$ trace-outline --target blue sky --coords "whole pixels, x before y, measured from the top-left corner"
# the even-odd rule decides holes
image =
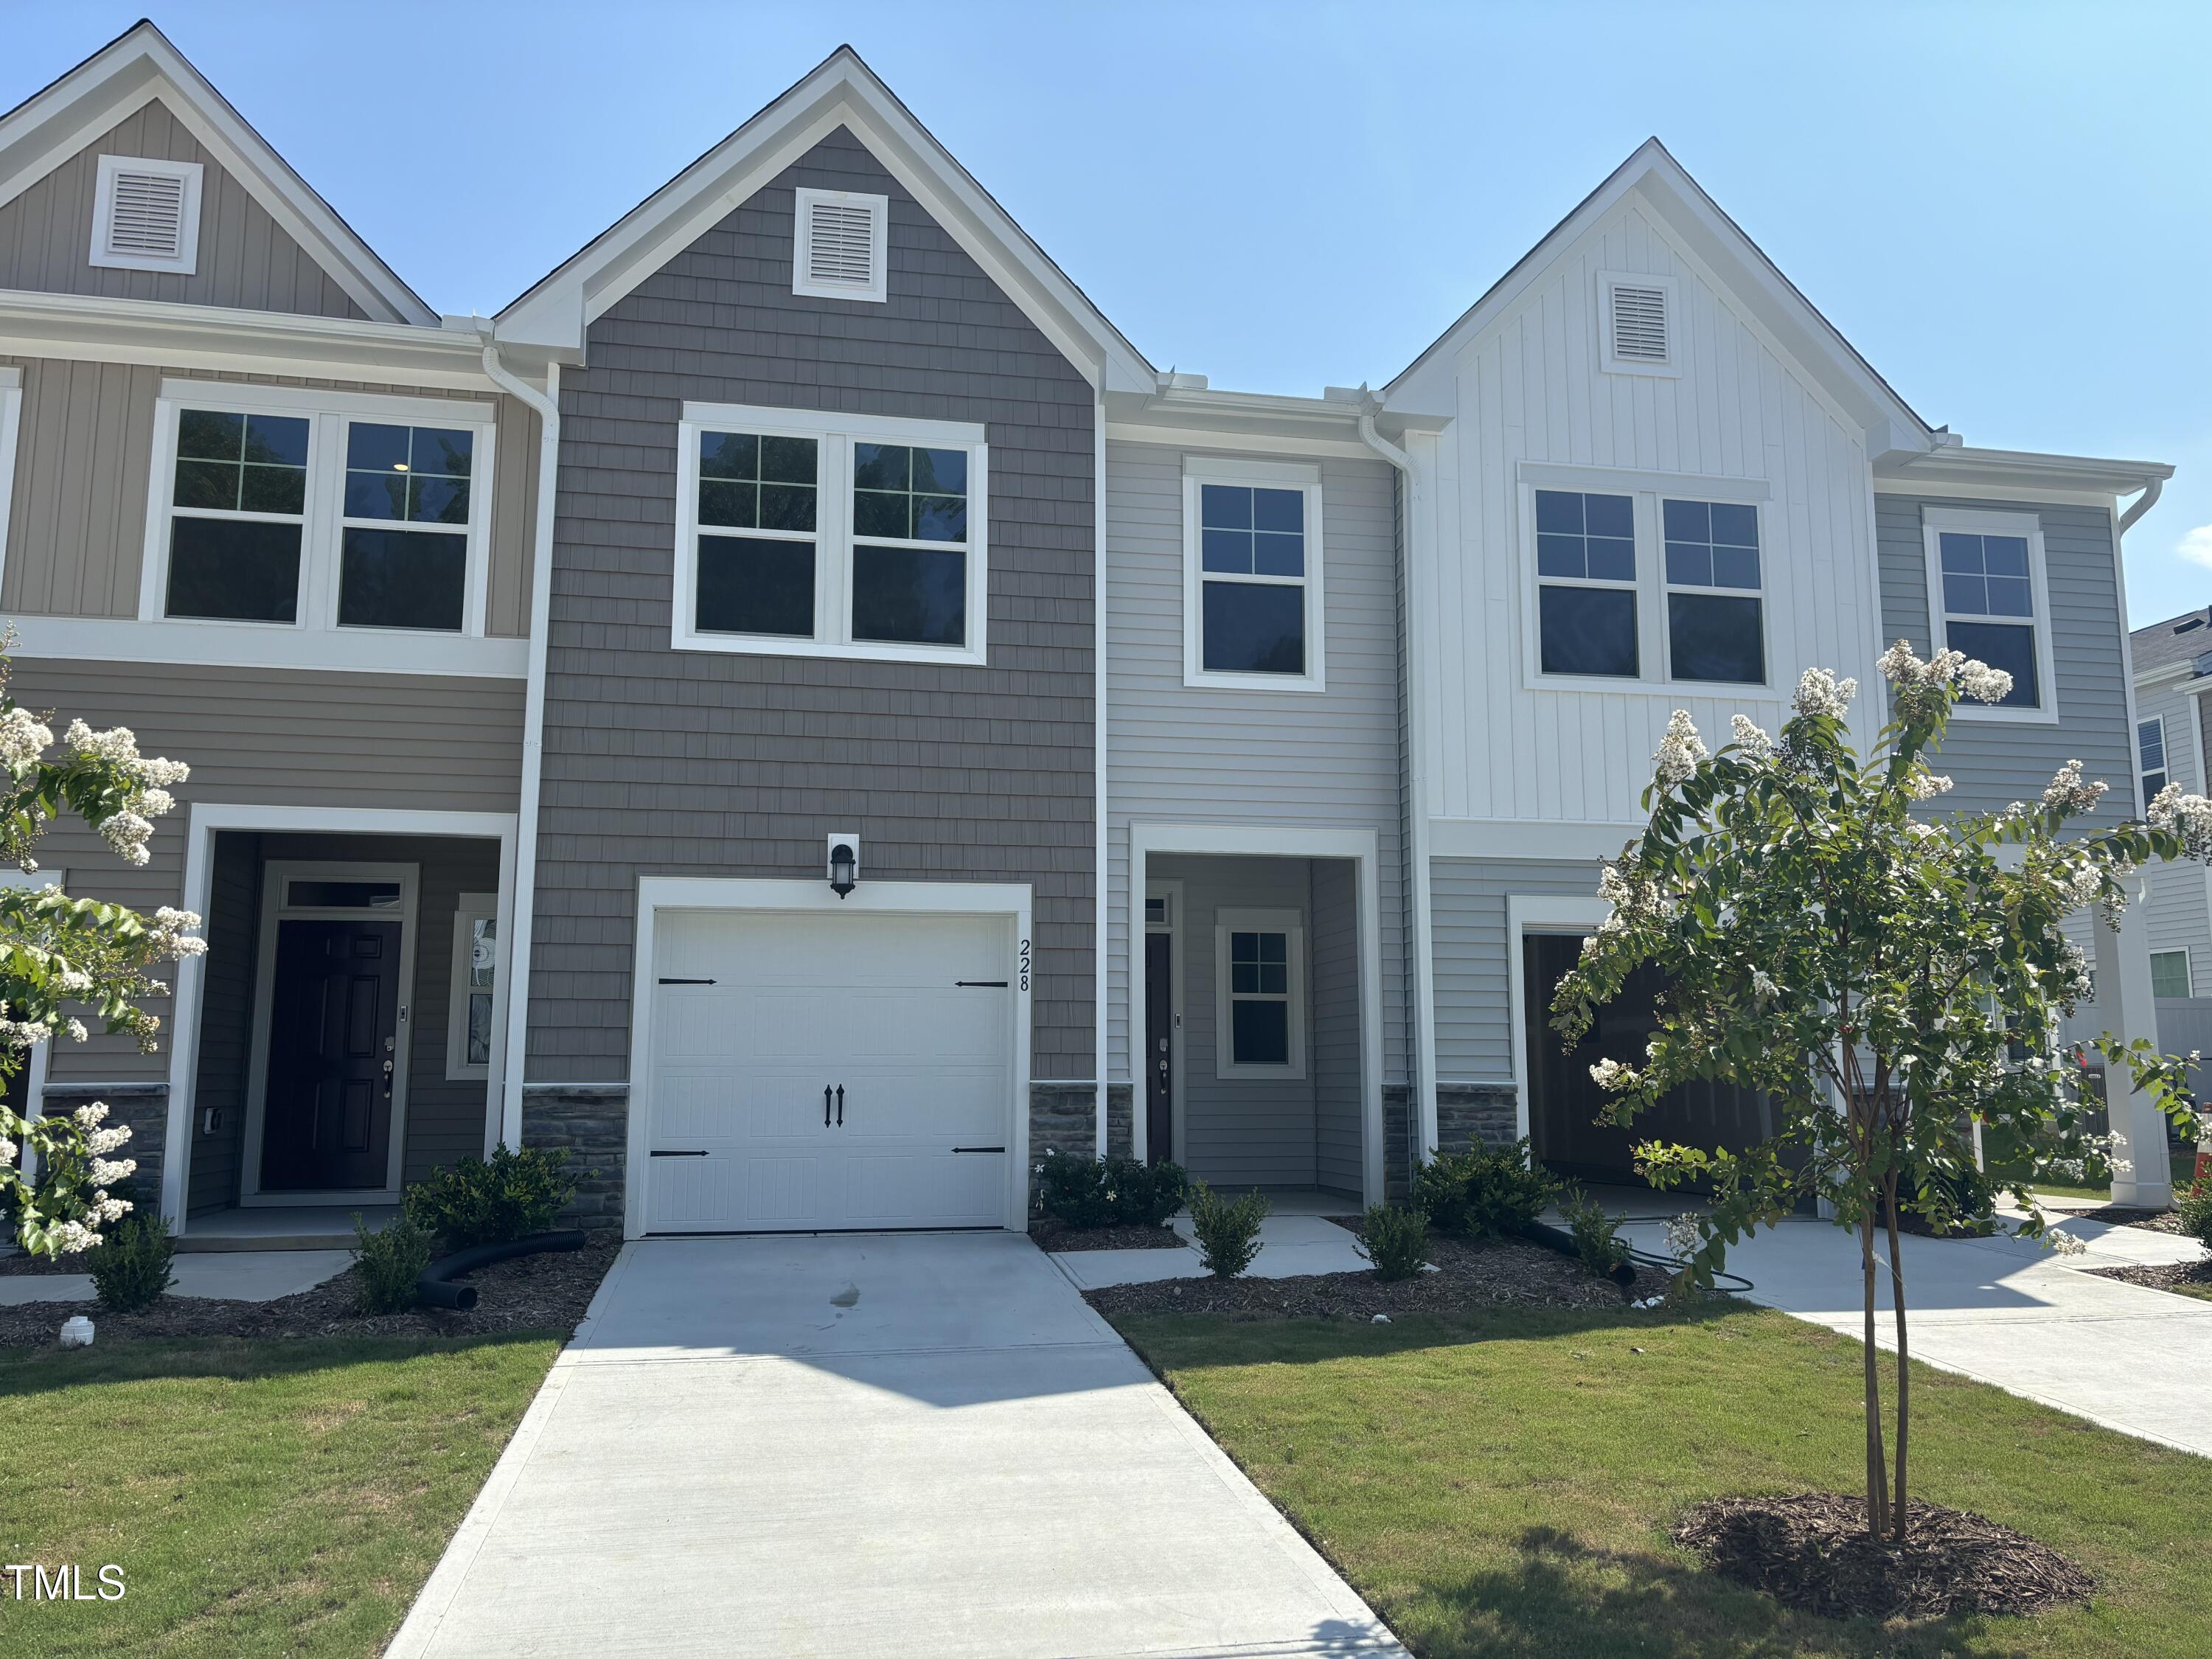
[[[2202,117],[2212,9],[2203,6],[1468,4],[961,3],[415,5],[162,4],[154,21],[431,303],[444,311],[495,310],[848,40],[1152,359],[1239,389],[1306,393],[1392,375],[1645,137],[1655,132],[1920,412],[1980,445],[2159,459],[2181,471],[2127,542],[2130,608],[2136,625],[2212,601],[2212,349],[2203,325],[2212,262],[2212,144]],[[0,0],[0,108],[16,101],[131,23],[146,2]]]

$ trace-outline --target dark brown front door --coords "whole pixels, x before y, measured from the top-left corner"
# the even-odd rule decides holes
[[[386,1186],[397,1054],[400,926],[396,921],[281,921],[275,963],[263,1135],[262,1187],[264,1190],[377,1189]]]
[[[1670,1092],[1626,1128],[1596,1121],[1607,1097],[1590,1076],[1590,1066],[1603,1058],[1639,1064],[1656,1024],[1656,1000],[1665,980],[1655,969],[1639,969],[1632,974],[1617,996],[1602,1007],[1575,1048],[1563,1053],[1559,1033],[1551,1025],[1551,998],[1559,981],[1579,960],[1581,937],[1529,933],[1523,942],[1532,1153],[1554,1171],[1583,1180],[1634,1183],[1634,1146],[1655,1140],[1716,1150],[1743,1151],[1771,1133],[1771,1107],[1763,1094],[1725,1083],[1698,1079]]]
[[[1146,1053],[1147,1056],[1146,1089],[1148,1158],[1154,1164],[1173,1158],[1173,1144],[1171,934],[1147,933],[1146,941]]]

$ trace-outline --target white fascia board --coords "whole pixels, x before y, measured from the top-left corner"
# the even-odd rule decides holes
[[[0,348],[11,355],[192,368],[258,369],[271,373],[481,389],[490,386],[482,370],[482,339],[459,331],[397,324],[163,301],[10,290],[0,293]]]
[[[844,48],[498,314],[497,337],[555,349],[581,350],[586,326],[840,125],[850,128],[882,164],[1093,384],[1109,392],[1150,392],[1157,389],[1157,372],[848,48]]]
[[[1922,482],[1965,486],[1982,485],[2012,491],[2040,488],[2083,495],[2107,497],[2130,494],[2174,476],[2174,467],[2164,463],[1957,447],[1936,449],[1916,459],[1882,469],[1875,483],[1878,490],[1908,491]]]
[[[148,102],[158,97],[223,168],[236,177],[278,225],[311,252],[346,293],[374,319],[434,328],[437,316],[151,23],[142,22],[0,119],[0,205],[14,198]]]

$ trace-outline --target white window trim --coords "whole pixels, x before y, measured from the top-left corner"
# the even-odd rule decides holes
[[[1683,475],[1524,463],[1518,470],[1522,588],[1522,686],[1528,690],[1669,697],[1702,696],[1747,705],[1786,703],[1789,690],[1777,684],[1773,629],[1788,601],[1783,562],[1775,539],[1787,515],[1770,511],[1771,486],[1765,479]],[[1638,675],[1632,678],[1545,673],[1541,668],[1540,592],[1542,586],[1585,586],[1626,592],[1632,584],[1540,575],[1538,569],[1534,495],[1539,489],[1631,496],[1637,561]],[[1674,588],[1667,581],[1662,501],[1670,500],[1748,505],[1758,514],[1761,585],[1759,589]],[[1673,591],[1755,597],[1761,601],[1764,683],[1677,679],[1673,676],[1666,597]]]
[[[21,401],[21,369],[13,366],[0,366],[0,580],[4,580],[4,562],[11,517],[13,485],[17,458]]]
[[[800,187],[794,191],[793,289],[793,295],[864,302],[887,302],[888,199],[885,196]],[[871,216],[870,281],[866,288],[813,281],[807,275],[807,229],[811,216],[809,210],[817,204],[863,208]]]
[[[447,1081],[489,1080],[489,1061],[472,1064],[467,1059],[468,1006],[472,989],[468,981],[472,969],[471,927],[478,920],[496,922],[499,901],[497,893],[465,892],[459,896],[453,916],[447,1018],[446,1077]],[[501,1011],[501,987],[496,951],[491,989],[495,1034]]]
[[[496,475],[496,410],[485,403],[165,378],[156,399],[138,611],[140,620],[173,629],[249,630],[254,634],[319,633],[447,641],[484,636],[491,520]],[[301,559],[301,588],[293,623],[167,617],[165,610],[179,416],[185,408],[309,419],[310,425]],[[347,424],[355,420],[470,429],[474,436],[462,628],[458,631],[348,627],[337,623]]]
[[[1677,280],[1674,276],[1603,270],[1595,275],[1595,299],[1597,308],[1602,373],[1680,379],[1686,356],[1686,331]],[[1617,286],[1656,289],[1664,293],[1668,356],[1663,362],[1623,359],[1615,355],[1613,292]]]
[[[1215,950],[1216,1010],[1214,1043],[1217,1080],[1265,1079],[1280,1081],[1302,1081],[1307,1075],[1306,1047],[1307,1027],[1304,916],[1296,908],[1220,908],[1215,912]],[[1232,1060],[1231,1012],[1233,997],[1229,944],[1232,932],[1279,932],[1285,934],[1289,1063],[1283,1065],[1238,1064]]]
[[[2145,726],[2154,726],[2158,729],[2161,763],[2158,771],[2166,782],[2172,782],[2174,775],[2163,714],[2153,714],[2140,717],[2136,723],[2136,757],[2140,801],[2146,811],[2154,793],[2148,787],[2148,779],[2152,772],[2143,763],[2142,732]]]
[[[678,425],[672,644],[675,649],[981,666],[988,662],[989,479],[987,433],[982,424],[686,402]],[[811,438],[817,441],[815,637],[807,639],[701,631],[696,625],[698,538],[704,533],[745,535],[752,532],[698,524],[698,439],[707,430]],[[956,647],[851,639],[850,583],[854,544],[851,509],[852,447],[864,441],[966,450],[969,457],[966,644]],[[903,544],[944,550],[943,543],[910,543]],[[767,532],[774,539],[805,539]]]
[[[196,274],[204,164],[156,158],[102,155],[98,158],[95,196],[88,262],[93,267],[163,272],[189,276]],[[173,258],[111,252],[106,246],[112,222],[117,173],[125,171],[174,177],[183,181],[178,254]]]
[[[2185,987],[2181,995],[2185,998],[2194,998],[2193,966],[2191,951],[2185,947],[2179,947],[2171,950],[2148,952],[2154,963],[2157,957],[2179,956],[2184,964]]]
[[[2034,617],[2027,620],[2034,642],[2041,707],[2032,708],[2007,708],[1963,699],[1953,707],[1953,720],[2055,725],[2060,719],[2052,645],[2052,623],[2044,538],[2039,514],[1924,506],[1922,510],[1927,595],[1933,649],[1949,649],[1941,564],[1940,536],[1944,532],[2024,538],[2027,543]],[[2024,620],[2017,617],[1976,617],[1961,619],[2020,627]]]
[[[1184,459],[1183,501],[1184,601],[1184,685],[1192,688],[1310,693],[1327,690],[1322,471],[1318,465],[1188,456]],[[1304,497],[1305,577],[1302,578],[1231,578],[1260,585],[1300,586],[1304,589],[1305,674],[1300,675],[1212,672],[1204,669],[1202,544],[1200,489],[1206,483],[1302,490]]]

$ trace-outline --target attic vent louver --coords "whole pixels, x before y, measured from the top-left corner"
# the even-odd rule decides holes
[[[1664,364],[1669,360],[1668,295],[1664,289],[1615,283],[1611,290],[1613,355],[1624,363]]]
[[[95,266],[191,274],[195,269],[203,166],[160,159],[102,155],[99,161],[90,261]]]
[[[887,198],[804,189],[796,191],[793,292],[805,295],[877,301],[885,300]]]

